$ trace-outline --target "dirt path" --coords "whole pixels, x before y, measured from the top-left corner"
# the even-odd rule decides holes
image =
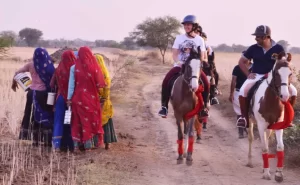
[[[254,141],[254,168],[247,168],[245,165],[247,161],[247,153],[248,143],[246,139],[241,140],[237,138],[237,132],[233,123],[226,118],[215,107],[210,110],[211,117],[209,120],[208,132],[204,133],[202,143],[194,145],[194,161],[192,167],[185,164],[177,165],[176,161],[177,155],[177,131],[172,109],[169,112],[169,116],[166,120],[156,116],[160,106],[160,89],[161,81],[169,68],[151,63],[140,62],[129,70],[127,85],[116,95],[114,95],[115,121],[116,132],[119,133],[119,142],[113,145],[112,151],[94,151],[88,154],[87,153],[88,161],[85,156],[78,157],[86,160],[79,160],[80,167],[78,172],[80,184],[136,184],[151,185],[155,184],[168,185],[191,185],[195,184],[216,185],[237,185],[276,184],[274,178],[270,181],[262,180],[260,145],[258,141]],[[284,173],[285,177],[283,184],[293,185],[300,184],[300,179],[296,177],[296,173],[285,169]],[[272,169],[272,174],[274,177],[275,162],[274,160],[271,165]]]

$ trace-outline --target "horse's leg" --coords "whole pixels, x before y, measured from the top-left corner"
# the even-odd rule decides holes
[[[252,143],[254,139],[253,128],[254,125],[253,122],[249,122],[248,135],[249,146],[248,155],[248,162],[247,166],[251,168],[253,168],[252,159]]]
[[[187,160],[187,164],[190,165],[191,165],[192,161],[193,161],[192,156],[193,151],[194,137],[194,129],[193,131],[194,125],[195,117],[193,117],[187,122],[189,122],[188,125],[189,123],[188,128],[188,133],[189,137],[188,142],[188,152],[186,160]]]
[[[187,135],[188,133],[188,122],[184,121],[184,150],[183,157],[185,158],[187,155],[188,141]]]
[[[282,182],[283,180],[283,171],[284,156],[284,152],[283,135],[283,130],[281,129],[282,130],[277,130],[275,131],[277,143],[277,169],[275,175],[275,180],[278,182]]]
[[[269,152],[268,142],[266,132],[268,123],[264,122],[266,121],[257,120],[257,123],[260,136],[262,146],[262,150],[263,166],[263,179],[270,180],[271,180],[270,170],[269,165],[269,155],[268,150]]]
[[[183,126],[182,122],[183,124],[182,120],[180,120],[176,119],[176,123],[178,128],[178,141],[177,139],[178,147],[178,160],[177,158],[178,164],[183,162]]]
[[[196,142],[199,143],[200,143],[201,139],[201,135],[202,125],[200,121],[199,120],[198,116],[196,116],[195,121],[194,125],[195,123],[195,128],[197,133],[197,137]]]

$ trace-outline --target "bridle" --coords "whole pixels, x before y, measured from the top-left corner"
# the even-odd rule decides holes
[[[190,83],[193,78],[199,79],[198,78],[198,76],[191,76],[185,77],[188,75],[184,74],[187,72],[187,67],[192,68],[189,66],[189,62],[184,64],[183,63],[184,71],[184,72],[180,74],[183,75],[183,80],[188,86],[190,91],[193,91],[191,86]]]
[[[272,69],[272,79],[270,83],[269,83],[267,78],[266,81],[268,85],[269,88],[275,93],[276,97],[280,97],[280,98],[282,97],[280,89],[283,86],[288,86],[288,84],[286,83],[282,83],[278,86],[276,86],[276,78],[275,71],[276,70]],[[277,64],[276,62],[275,65]]]

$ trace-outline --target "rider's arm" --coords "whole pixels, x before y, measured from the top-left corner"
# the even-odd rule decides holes
[[[200,50],[200,61],[205,62],[207,62],[207,53],[205,43],[203,39],[203,38],[200,37],[200,44],[199,42]]]
[[[253,54],[254,50],[252,49],[256,46],[253,45],[249,47],[241,57],[239,61],[239,66],[240,68],[247,77],[250,74],[248,66],[249,66],[251,58],[252,60],[253,58]]]
[[[243,56],[242,56],[239,61],[239,66],[245,75],[248,76],[250,74],[248,68],[250,61],[246,58]]]
[[[236,84],[237,77],[235,73],[236,66],[233,71],[232,76],[230,90],[230,95],[233,95]]]
[[[179,49],[177,49],[173,48],[172,51],[172,55],[173,61],[176,61],[177,63],[178,59]]]

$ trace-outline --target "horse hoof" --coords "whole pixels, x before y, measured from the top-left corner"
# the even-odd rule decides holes
[[[203,128],[203,131],[206,132],[207,132],[207,128]]]
[[[189,153],[186,159],[186,163],[188,166],[192,165],[193,161],[192,155],[190,154]]]
[[[183,162],[183,155],[179,155],[177,159],[177,164],[182,164]]]
[[[267,180],[271,180],[271,175],[269,174],[264,174],[263,177],[263,179]]]
[[[283,176],[282,172],[276,172],[275,175],[275,181],[281,183],[279,182],[283,182]]]
[[[246,166],[250,168],[251,168],[255,167],[253,165],[248,163]]]

